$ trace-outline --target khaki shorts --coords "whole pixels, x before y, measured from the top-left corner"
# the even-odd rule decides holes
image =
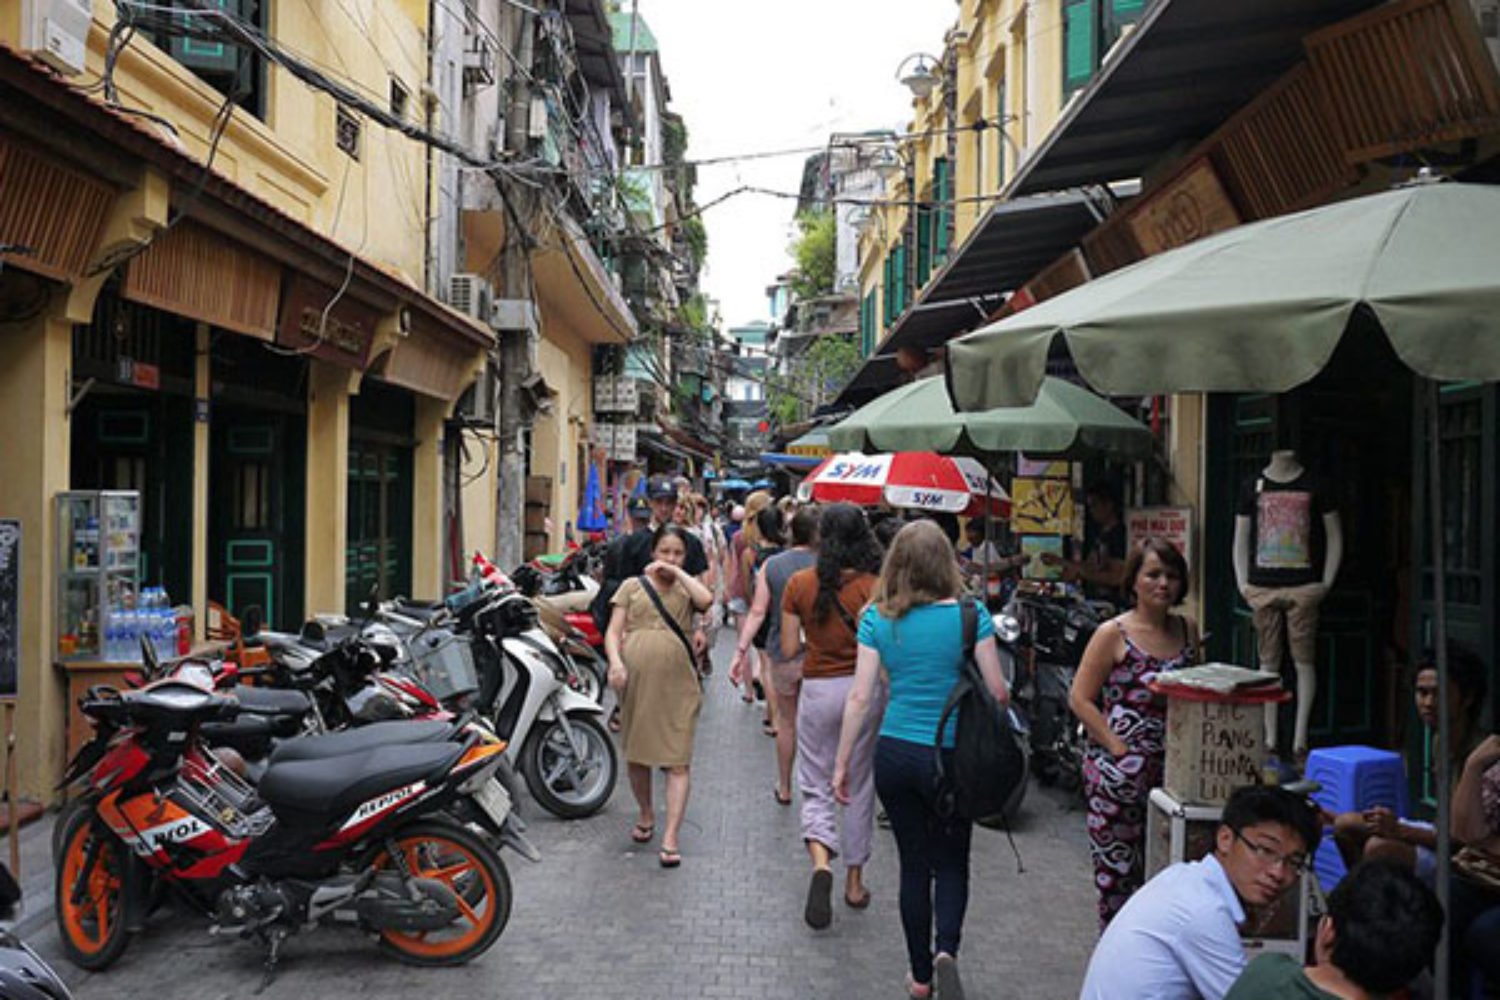
[[[795,697],[799,695],[802,682],[804,655],[799,655],[791,660],[783,660],[774,656],[768,657],[771,667],[771,687],[775,694],[784,697]]]
[[[1294,664],[1315,664],[1319,605],[1325,594],[1320,582],[1287,588],[1269,588],[1246,584],[1243,595],[1252,611],[1261,663],[1278,666],[1282,661],[1282,648],[1289,648]]]

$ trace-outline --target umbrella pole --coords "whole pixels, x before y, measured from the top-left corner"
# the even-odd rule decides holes
[[[988,610],[988,589],[991,570],[991,557],[993,546],[991,538],[992,530],[992,512],[993,476],[988,464],[986,462],[986,480],[984,504],[983,576],[981,582],[981,603]]]
[[[1436,767],[1437,799],[1436,891],[1444,912],[1450,916],[1444,923],[1435,962],[1435,996],[1449,997],[1450,964],[1448,943],[1451,931],[1450,887],[1451,855],[1451,799],[1450,776],[1451,733],[1445,602],[1445,561],[1441,499],[1441,450],[1439,388],[1436,380],[1428,380],[1427,419],[1429,491],[1429,520],[1431,539],[1430,561],[1433,573],[1433,629],[1438,690],[1438,725],[1440,752]]]

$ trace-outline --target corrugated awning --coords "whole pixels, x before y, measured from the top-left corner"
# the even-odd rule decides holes
[[[1302,39],[1313,31],[1379,5],[1380,0],[1156,0],[1131,33],[1120,42],[1088,86],[1074,97],[1049,135],[1023,163],[1005,191],[1010,197],[1139,177],[1177,146],[1204,138],[1303,57]]]
[[[1071,249],[1107,216],[1106,206],[1089,194],[1073,191],[1000,202],[992,206],[926,288],[915,305],[903,314],[835,401],[833,409],[858,406],[905,380],[894,362],[897,351],[905,347],[932,348],[979,327],[1004,303],[1005,297]]]

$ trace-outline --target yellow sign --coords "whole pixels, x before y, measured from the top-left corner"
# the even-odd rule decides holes
[[[1018,535],[1064,535],[1073,531],[1074,507],[1071,486],[1067,480],[1025,478],[1017,477],[1011,483],[1012,511],[1012,532]]]

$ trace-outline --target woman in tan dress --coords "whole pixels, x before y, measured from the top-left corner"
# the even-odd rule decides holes
[[[624,582],[611,601],[613,609],[605,640],[610,683],[623,703],[623,745],[632,790],[640,812],[630,836],[638,843],[649,843],[655,830],[651,768],[662,768],[666,773],[667,814],[659,858],[662,868],[680,865],[678,838],[689,795],[689,769],[702,692],[688,643],[682,640],[693,632],[693,614],[708,609],[713,593],[682,569],[687,549],[687,530],[673,523],[663,523],[652,536],[652,561],[641,576]],[[676,632],[663,613],[676,623]]]

